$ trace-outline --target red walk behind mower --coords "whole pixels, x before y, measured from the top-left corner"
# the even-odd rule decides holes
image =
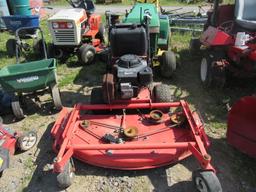
[[[73,9],[65,9],[61,10],[54,15],[48,19],[48,25],[53,41],[50,45],[50,50],[49,54],[54,57],[60,59],[67,58],[68,53],[76,53],[79,59],[82,64],[89,64],[93,62],[96,53],[101,52],[103,47],[102,43],[104,42],[104,26],[101,20],[101,16],[93,13],[95,9],[93,2],[90,0],[67,0],[70,5],[74,7]]]
[[[246,96],[237,101],[232,107],[228,115],[228,120],[227,139],[229,144],[230,144],[242,152],[252,157],[256,158],[256,124],[255,120],[256,114],[256,97],[254,96]]]
[[[8,128],[4,127],[3,128],[2,119],[0,116],[0,177],[1,177],[4,171],[4,170],[8,168],[10,163],[10,155],[13,155],[18,148],[21,151],[26,151],[30,149],[36,144],[37,140],[37,136],[35,132],[31,131],[27,132],[28,133],[22,134],[18,133]]]
[[[174,163],[192,155],[197,159],[202,169],[193,173],[193,178],[196,186],[199,191],[213,192],[221,192],[222,190],[218,179],[215,174],[215,170],[211,164],[211,156],[207,153],[206,149],[209,145],[208,139],[204,131],[204,127],[201,120],[196,112],[191,111],[188,104],[184,101],[174,102],[170,102],[171,96],[169,86],[160,84],[152,86],[153,81],[152,70],[150,67],[150,48],[148,24],[150,16],[146,13],[142,13],[142,23],[137,25],[131,24],[116,24],[109,29],[110,48],[112,57],[109,61],[112,65],[103,79],[103,86],[92,90],[91,99],[91,104],[77,104],[70,112],[66,107],[62,110],[59,117],[52,128],[51,133],[54,138],[53,148],[57,155],[54,165],[54,172],[58,173],[57,180],[60,187],[65,188],[71,185],[74,178],[74,164],[71,157],[76,158],[86,163],[97,166],[107,168],[125,170],[138,170],[155,168]],[[123,43],[126,41],[130,43]]]
[[[201,80],[205,87],[221,87],[225,86],[227,74],[240,78],[245,77],[254,77],[256,74],[256,22],[256,14],[255,10],[256,4],[256,0],[236,0],[234,5],[219,5],[219,0],[214,0],[214,9],[208,13],[208,21],[205,27],[205,30],[200,39],[201,43],[209,49],[206,55],[202,60],[200,74]],[[196,42],[199,41],[195,39],[190,42],[193,48],[200,48],[200,43]]]

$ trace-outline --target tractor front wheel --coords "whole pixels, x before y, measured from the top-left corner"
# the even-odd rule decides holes
[[[176,56],[174,52],[170,51],[165,51],[161,57],[161,61],[160,65],[161,75],[166,78],[170,78],[173,74],[173,73],[176,69]]]
[[[17,98],[16,98],[11,102],[11,106],[13,113],[17,119],[22,119],[24,118],[24,114],[22,109],[20,105],[19,99]]]
[[[32,131],[30,131],[20,136],[17,141],[18,148],[22,151],[26,151],[32,148],[37,142],[38,137],[37,136],[36,132]]]
[[[224,87],[226,81],[226,77],[225,66],[222,66],[216,65],[219,60],[218,58],[215,58],[215,56],[211,54],[208,55],[202,58],[201,62],[200,71],[200,78],[203,85],[207,88],[215,87],[222,88]]]
[[[201,171],[197,171],[193,172],[193,181],[198,192],[222,192],[222,188],[220,183],[219,180],[214,172],[210,171],[205,171],[199,170]]]
[[[14,39],[8,39],[6,43],[6,48],[8,56],[11,57],[15,56],[16,52],[16,48],[17,44],[16,46],[16,40]]]
[[[87,64],[91,64],[93,61],[95,57],[96,52],[95,48],[91,45],[87,44],[85,44],[81,46],[78,51],[78,56],[80,63],[87,65]]]
[[[59,187],[63,189],[68,188],[73,182],[75,175],[74,170],[75,172],[75,169],[74,164],[72,159],[70,159],[66,164],[63,171],[57,175],[57,182]]]

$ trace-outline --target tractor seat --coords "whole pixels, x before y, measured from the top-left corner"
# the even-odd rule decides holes
[[[86,10],[86,12],[93,13],[95,9],[95,8],[94,4],[92,0],[71,0],[72,3],[75,8],[81,8]]]
[[[144,27],[142,26],[138,26],[131,24],[118,24],[110,30],[110,44],[113,57],[121,57],[122,55],[131,54],[137,55],[139,56],[143,56],[147,55],[147,47],[148,47],[146,31]]]
[[[251,30],[256,30],[256,10],[255,12],[256,4],[256,0],[236,0],[235,9],[235,15],[237,24],[246,29]]]

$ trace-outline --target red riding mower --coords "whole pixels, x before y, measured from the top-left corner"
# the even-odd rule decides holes
[[[65,9],[61,10],[54,15],[48,19],[48,27],[52,37],[52,44],[50,44],[50,50],[49,54],[53,57],[60,59],[66,58],[71,53],[76,53],[78,57],[80,62],[84,64],[89,64],[93,62],[96,53],[100,53],[103,49],[104,35],[104,26],[101,20],[101,16],[93,13],[95,9],[93,2],[90,0],[67,0],[72,7],[75,7],[72,9]]]
[[[205,87],[221,87],[225,86],[227,74],[240,78],[245,77],[254,77],[256,73],[256,14],[255,10],[256,4],[256,0],[236,0],[234,5],[219,5],[219,0],[214,0],[214,8],[208,14],[208,21],[205,27],[205,30],[201,36],[200,40],[202,45],[206,46],[208,52],[201,62],[200,77],[202,82]],[[198,39],[193,39],[191,42],[191,47],[195,49],[200,48],[200,43]]]
[[[37,136],[35,132],[31,131],[30,131],[25,134],[21,134],[14,131],[8,128],[2,126],[2,119],[0,116],[0,177],[1,177],[5,169],[9,168],[10,159],[10,155],[13,155],[18,148],[21,151],[26,151],[30,149],[36,144],[37,140]]]
[[[170,102],[171,96],[170,89],[164,85],[159,85],[151,86],[153,82],[152,70],[149,66],[151,61],[149,48],[150,46],[148,25],[149,17],[146,12],[141,24],[117,24],[110,26],[109,35],[111,56],[107,74],[104,76],[102,88],[93,89],[91,96],[91,104],[77,104],[70,112],[66,107],[62,110],[59,117],[52,128],[51,133],[54,139],[53,149],[57,154],[54,164],[54,172],[58,173],[57,178],[59,186],[65,188],[71,185],[74,178],[74,164],[71,157],[76,158],[86,163],[100,167],[123,170],[138,170],[155,168],[174,163],[192,155],[197,159],[202,169],[197,171],[193,175],[194,182],[199,191],[219,192],[222,191],[219,181],[215,174],[215,170],[211,164],[211,156],[207,153],[206,149],[209,145],[208,139],[204,131],[204,127],[200,117],[196,112],[192,112],[185,101],[174,102]]]

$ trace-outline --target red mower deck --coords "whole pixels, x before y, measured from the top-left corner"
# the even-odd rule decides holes
[[[227,137],[228,143],[244,153],[247,154],[252,157],[256,158],[256,126],[255,121],[256,107],[256,97],[254,96],[247,96],[242,98],[234,104],[229,112],[228,117],[228,122]]]
[[[59,172],[63,171],[64,167],[72,156],[86,163],[102,167],[116,169],[124,169],[128,170],[153,168],[177,162],[193,154],[197,159],[204,170],[215,171],[210,162],[211,158],[204,147],[209,146],[209,142],[205,133],[203,125],[197,113],[190,110],[188,104],[184,101],[170,103],[137,103],[105,105],[76,105],[70,113],[67,108],[63,109],[51,132],[55,140],[52,148],[58,153],[56,161],[54,164],[54,171]],[[155,123],[150,122],[149,118],[139,114],[107,115],[93,115],[89,114],[81,115],[81,111],[125,109],[143,109],[170,108],[182,107],[183,113],[186,120],[179,125],[171,122],[169,114],[165,113],[164,114],[161,122]],[[137,136],[132,139],[124,141],[119,144],[108,144],[101,139],[106,134],[118,135],[117,131],[121,128],[125,129],[130,127],[135,127],[139,130]]]

